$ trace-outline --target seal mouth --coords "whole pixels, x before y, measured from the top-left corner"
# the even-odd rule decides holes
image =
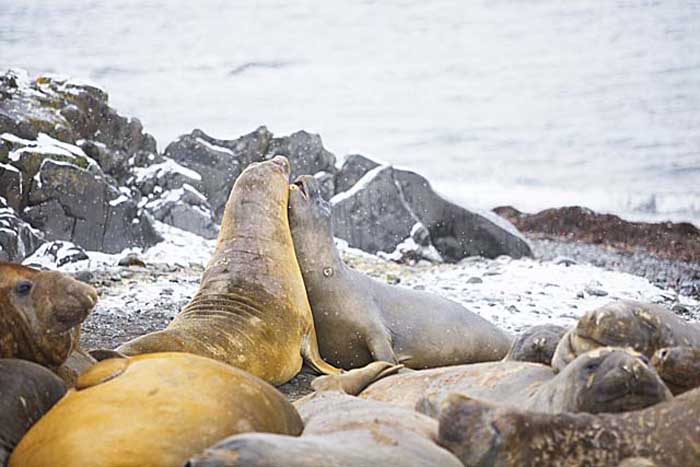
[[[298,188],[304,199],[309,199],[309,194],[307,188],[304,183],[303,180],[297,180],[293,182],[293,186],[294,185]]]

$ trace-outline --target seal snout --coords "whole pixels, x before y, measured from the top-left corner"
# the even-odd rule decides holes
[[[289,174],[290,172],[290,165],[288,160],[285,156],[279,155],[274,156],[270,161],[277,166],[282,169],[284,173]]]

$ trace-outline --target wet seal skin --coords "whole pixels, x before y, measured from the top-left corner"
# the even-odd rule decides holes
[[[498,327],[454,302],[429,293],[381,283],[347,267],[343,262],[334,244],[330,206],[322,197],[316,180],[309,176],[298,177],[291,187],[290,202],[290,223],[295,247],[315,321],[321,353],[332,364],[347,369],[361,367],[373,361],[384,361],[404,364],[407,368],[419,369],[464,363],[499,360],[505,356],[511,344],[511,337]]]
[[[326,374],[339,373],[337,369],[323,361],[319,353],[314,323],[292,241],[288,219],[289,180],[290,168],[286,158],[278,156],[270,160],[249,165],[235,182],[225,209],[215,251],[206,268],[196,295],[164,330],[141,336],[122,345],[116,350],[128,356],[153,352],[172,351],[188,352],[216,359],[245,370],[275,385],[283,384],[296,375],[302,366],[302,356],[313,369]]]
[[[371,385],[361,393],[361,397],[392,403],[407,408],[415,408],[421,412],[437,418],[443,401],[451,393],[458,392],[472,398],[495,404],[547,413],[578,412],[598,413],[603,412],[620,412],[640,409],[672,398],[672,394],[645,357],[628,350],[616,348],[599,348],[580,356],[557,375],[549,366],[525,362],[491,362],[404,373],[385,378]]]
[[[677,395],[700,386],[700,348],[696,347],[676,346],[678,347],[663,348],[657,351],[652,358],[652,363],[661,377],[665,382],[674,395]]]
[[[509,361],[521,361],[551,365],[552,358],[559,342],[562,337],[567,331],[566,327],[550,324],[531,326],[515,338],[504,360]]]
[[[24,360],[12,359],[0,359],[0,465],[5,466],[11,452],[34,423],[38,421],[66,392],[65,383],[56,375],[48,369],[35,363]]]
[[[629,347],[649,358],[658,350],[665,347],[682,346],[700,347],[700,324],[686,322],[671,312],[657,305],[628,301],[616,301],[586,313],[579,319],[575,327],[565,334],[558,345],[552,360],[552,366],[558,372],[580,354],[598,347]]]
[[[352,370],[345,374],[320,377],[312,383],[318,391],[294,403],[305,424],[304,433],[299,437],[254,433],[233,436],[216,444],[188,462],[187,467],[311,467],[326,466],[359,467],[375,466],[390,467],[460,467],[461,463],[450,453],[436,444],[437,421],[411,410],[380,402],[361,399],[350,395],[374,381],[396,371],[401,367],[385,362],[374,362],[363,368]]]
[[[96,364],[78,379],[76,386],[30,429],[10,457],[9,467],[144,467],[180,467],[192,456],[220,440],[235,434],[247,432],[266,432],[298,436],[304,427],[298,413],[279,391],[255,376],[218,361],[187,353],[172,353],[156,353],[126,358],[107,359]]]
[[[41,271],[33,268],[0,261],[0,358],[15,358],[33,361],[54,371],[65,380],[67,384],[72,385],[79,373],[90,367],[94,362],[79,347],[80,325],[94,308],[99,298],[94,288],[60,272],[54,271]]]
[[[615,466],[630,458],[644,458],[655,466],[697,466],[700,447],[700,389],[694,389],[673,399],[641,410],[616,414],[580,414],[565,413],[553,415],[488,405],[459,394],[452,394],[444,400],[439,423],[438,443],[456,455],[465,466],[496,467],[518,467],[528,465],[543,467],[576,467],[580,466],[601,467]]]

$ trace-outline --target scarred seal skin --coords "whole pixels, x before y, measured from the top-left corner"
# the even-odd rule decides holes
[[[641,410],[619,414],[577,414],[565,413],[554,415],[486,405],[459,394],[452,394],[444,401],[439,422],[438,443],[456,455],[465,466],[494,467],[517,467],[529,465],[541,467],[569,467],[580,466],[601,467],[616,466],[628,458],[645,458],[649,465],[690,467],[699,465],[700,437],[700,389],[695,389],[670,400]]]
[[[317,180],[309,176],[298,177],[291,187],[290,202],[290,223],[295,246],[316,325],[321,353],[330,363],[346,369],[362,367],[373,361],[401,363],[410,368],[418,369],[465,363],[498,360],[505,356],[511,344],[511,337],[498,327],[456,303],[432,294],[411,289],[383,284],[344,265],[334,243],[330,205],[322,198]]]
[[[63,273],[55,271],[41,271],[33,268],[0,261],[0,358],[17,358],[35,362],[50,369],[58,374],[69,384],[73,383],[79,372],[88,368],[95,361],[83,360],[77,353],[82,353],[78,346],[80,331],[80,325],[94,308],[98,299],[97,293],[93,287],[78,281]]]
[[[361,397],[387,402],[407,408],[414,408],[430,416],[437,417],[443,400],[451,393],[458,392],[472,398],[496,404],[549,413],[572,412],[620,412],[640,409],[672,398],[672,394],[645,357],[628,350],[616,348],[600,348],[581,355],[557,375],[550,367],[541,364],[508,361],[481,363],[403,373],[388,377],[372,384],[360,394]]]
[[[35,363],[24,360],[12,359],[0,359],[0,465],[5,465],[10,453],[34,423],[42,417],[66,392],[65,383],[56,375],[48,369]]]
[[[292,405],[274,387],[247,373],[218,361],[186,353],[155,353],[128,358],[107,359],[96,364],[79,378],[75,389],[71,389],[48,413],[35,424],[21,441],[10,458],[9,467],[144,467],[180,467],[190,457],[221,439],[234,434],[255,431],[299,435],[303,428],[302,420]]]
[[[652,363],[661,377],[672,391],[674,395],[680,394],[689,390],[700,387],[700,348],[696,347],[678,346],[677,347],[663,348],[657,351],[652,358]]]
[[[310,366],[323,373],[336,373],[340,371],[321,360],[312,316],[298,263],[296,259],[288,222],[289,177],[290,167],[286,158],[278,156],[271,160],[249,165],[235,182],[225,209],[215,251],[206,268],[196,295],[164,330],[141,336],[122,345],[117,350],[129,356],[152,352],[175,351],[188,352],[220,360],[249,372],[273,384],[282,384],[296,375],[301,368],[303,355]]]

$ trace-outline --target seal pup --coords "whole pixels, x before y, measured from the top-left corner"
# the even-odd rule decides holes
[[[316,467],[320,466],[355,467],[377,466],[390,467],[431,467],[435,466],[461,467],[460,461],[447,451],[436,444],[437,421],[411,410],[380,402],[360,399],[351,395],[373,381],[395,371],[400,367],[384,362],[374,362],[366,367],[343,374],[317,378],[312,384],[318,391],[294,403],[305,423],[304,431],[300,437],[295,437],[256,433],[237,435],[220,442],[188,462],[187,467]]]
[[[48,369],[35,363],[24,360],[14,359],[0,359],[0,465],[5,466],[10,454],[31,426],[43,416],[66,392],[65,383],[55,374]]]
[[[441,402],[449,393],[458,392],[478,400],[547,413],[572,412],[618,412],[634,410],[671,399],[672,394],[645,358],[628,350],[615,348],[600,348],[580,356],[557,375],[550,367],[540,364],[510,361],[481,363],[403,373],[385,378],[371,385],[361,393],[360,397],[387,402],[407,408],[415,408],[428,415],[437,417]]]
[[[290,224],[295,247],[318,333],[321,355],[334,365],[347,369],[361,367],[373,361],[399,362],[410,368],[417,369],[476,362],[498,360],[505,356],[511,344],[511,337],[498,327],[454,302],[429,293],[384,284],[346,266],[341,259],[334,242],[330,204],[322,198],[317,180],[310,176],[300,176],[291,187],[290,202]]]
[[[299,414],[280,392],[257,377],[219,361],[186,353],[148,353],[134,357],[102,360],[79,377],[76,386],[30,429],[11,455],[9,467],[91,466],[96,467],[180,467],[190,457],[227,436],[252,431],[299,435],[304,427]]]
[[[678,347],[665,348],[658,350],[651,359],[652,364],[674,395],[677,395],[700,386],[700,348],[694,347],[676,346]]]
[[[546,365],[551,365],[551,361],[559,341],[567,331],[566,327],[549,324],[531,326],[515,338],[504,360],[540,363]]]
[[[684,321],[673,313],[659,306],[632,301],[616,301],[586,313],[580,318],[575,326],[563,336],[558,345],[552,360],[552,365],[555,371],[559,371],[581,354],[594,348],[607,346],[618,347],[630,347],[650,359],[659,348],[683,345],[696,347],[700,347],[700,324]]]
[[[456,455],[465,466],[494,467],[518,467],[528,465],[543,467],[604,467],[615,466],[630,458],[645,458],[652,466],[698,466],[700,439],[700,389],[694,389],[670,400],[641,410],[616,414],[582,414],[563,413],[554,415],[519,410],[507,407],[497,407],[473,400],[461,394],[451,394],[443,403],[439,423],[438,443]]]
[[[188,352],[216,359],[245,370],[275,385],[283,384],[295,376],[302,366],[302,355],[312,368],[322,373],[338,373],[337,369],[323,361],[319,353],[314,323],[300,270],[295,256],[288,220],[289,181],[290,167],[286,158],[278,156],[270,160],[249,165],[236,180],[225,208],[222,223],[214,253],[207,266],[196,295],[165,329],[136,338],[118,347],[117,351],[127,355],[169,351]]]
[[[43,271],[12,263],[0,262],[0,358],[17,358],[32,361],[48,368],[60,375],[70,386],[74,382],[78,372],[87,368],[85,362],[77,353],[83,355],[79,345],[80,325],[95,307],[98,297],[94,288],[58,271]]]

